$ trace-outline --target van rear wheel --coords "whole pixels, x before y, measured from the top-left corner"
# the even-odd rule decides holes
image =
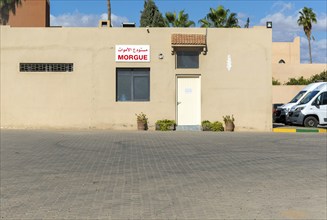
[[[315,117],[311,116],[307,117],[304,121],[304,126],[307,127],[317,127],[319,122],[318,121]]]

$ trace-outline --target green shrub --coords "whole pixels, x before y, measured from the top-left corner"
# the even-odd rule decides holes
[[[327,82],[327,71],[325,70],[319,74],[316,74],[314,75],[309,79],[310,83],[316,82],[318,81]]]
[[[285,83],[287,84],[285,85],[306,85],[310,84],[309,80],[303,78],[305,77],[302,76],[298,78],[289,78],[289,81]]]
[[[211,131],[212,125],[213,124],[209,121],[207,120],[203,120],[205,121],[201,121],[203,122],[201,123],[203,131]]]
[[[216,121],[212,123],[211,126],[211,130],[214,131],[219,131],[217,132],[221,131],[224,131],[224,128],[222,123],[218,121]]]
[[[167,131],[171,130],[175,130],[176,122],[173,120],[163,119],[165,120],[158,120],[156,123],[156,130]]]
[[[302,76],[297,78],[290,78],[288,82],[285,83],[285,85],[307,85],[311,83],[320,82],[318,81],[326,82],[327,80],[327,71],[325,70],[319,74],[316,74],[312,76],[308,79],[306,79]]]
[[[228,115],[224,116],[223,115],[223,120],[225,124],[228,122],[234,122],[235,120],[233,116],[232,114],[232,116]]]
[[[213,123],[207,120],[203,120],[201,124],[202,124],[202,130],[205,131],[224,131],[224,128],[222,123],[218,121],[213,122]]]
[[[272,85],[281,85],[281,83],[276,79],[272,78]]]
[[[144,123],[148,123],[148,119],[146,115],[146,113],[145,115],[142,111],[140,114],[135,114],[137,118],[137,121],[140,121]]]

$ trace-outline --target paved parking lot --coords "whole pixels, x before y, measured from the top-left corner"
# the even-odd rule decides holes
[[[240,133],[182,132],[126,132],[104,131],[27,131],[1,130],[1,219],[191,219],[326,219],[326,150],[327,138],[326,134],[296,133]]]

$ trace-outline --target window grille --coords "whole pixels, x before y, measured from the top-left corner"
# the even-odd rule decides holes
[[[73,70],[73,63],[20,63],[20,72],[72,72]]]

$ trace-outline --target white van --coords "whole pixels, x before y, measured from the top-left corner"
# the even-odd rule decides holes
[[[303,125],[306,127],[316,127],[320,124],[321,125],[327,125],[327,83],[318,87],[317,89],[310,92],[300,101],[298,105],[292,107],[292,108],[288,115],[287,119],[290,123],[299,125]]]
[[[275,122],[278,123],[287,123],[286,119],[288,115],[288,113],[291,109],[293,107],[299,104],[304,97],[310,92],[320,87],[320,86],[327,85],[327,82],[318,82],[316,83],[312,83],[308,85],[304,88],[288,103],[281,106],[276,109],[275,118]]]

